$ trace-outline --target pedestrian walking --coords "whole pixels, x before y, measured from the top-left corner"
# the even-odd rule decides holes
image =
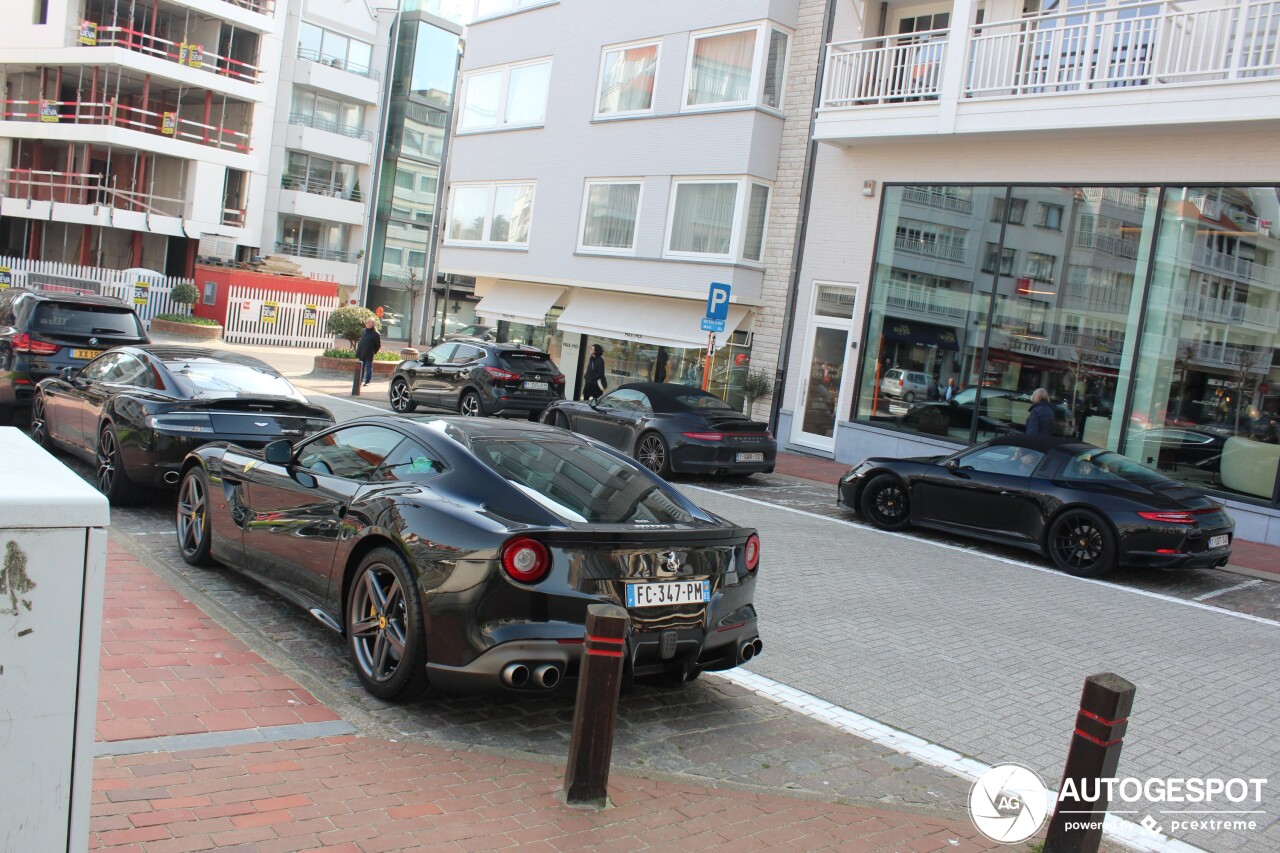
[[[368,386],[372,380],[374,358],[381,348],[381,337],[376,328],[376,320],[373,316],[365,320],[365,328],[357,344],[355,354],[362,364],[362,373],[363,385]]]
[[[584,374],[583,391],[584,398],[591,400],[598,398],[606,391],[607,387],[605,363],[603,359],[603,348],[598,344],[593,344],[587,367]]]
[[[953,401],[956,391],[956,387],[955,377],[950,377],[945,390],[944,400],[948,402]]]
[[[1031,406],[1028,413],[1025,429],[1026,435],[1035,435],[1052,436],[1054,432],[1056,417],[1052,406],[1049,401],[1049,396],[1046,388],[1036,388],[1031,397]]]

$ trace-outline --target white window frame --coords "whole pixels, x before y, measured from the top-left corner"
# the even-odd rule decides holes
[[[639,177],[619,177],[617,178],[591,178],[586,180],[584,186],[578,230],[577,251],[584,254],[616,256],[636,256],[640,219],[644,201],[644,180]],[[632,246],[629,250],[585,245],[584,241],[590,192],[593,186],[606,186],[608,185],[634,185],[639,187],[632,237]]]
[[[662,55],[662,39],[656,38],[603,46],[601,51],[597,83],[594,95],[593,115],[597,119],[605,120],[654,114],[656,105]],[[607,53],[649,46],[656,46],[655,58],[654,87],[650,106],[646,109],[603,113],[599,111]]]
[[[690,32],[681,99],[681,112],[701,112],[746,107],[752,107],[781,112],[785,104],[784,96],[794,38],[794,30],[766,19],[748,24],[702,30]],[[689,105],[689,100],[696,44],[701,39],[747,31],[756,31],[749,97],[745,100],[719,102],[708,104]],[[777,106],[766,105],[763,100],[764,74],[767,63],[769,44],[773,30],[777,30],[787,35],[787,49],[782,63],[779,90],[779,102]]]
[[[770,215],[775,187],[773,182],[751,176],[737,175],[717,176],[675,177],[671,182],[667,218],[663,246],[663,257],[667,259],[740,264],[762,268],[766,250]],[[731,227],[729,253],[719,254],[675,251],[671,249],[671,245],[679,186],[687,184],[736,184],[734,218]],[[750,197],[750,187],[755,184],[766,186],[770,192],[766,207],[760,261],[743,258],[747,219],[747,207]]]
[[[533,229],[532,223],[534,207],[536,203],[536,190],[537,182],[533,180],[513,180],[493,182],[460,182],[449,184],[448,205],[444,222],[444,245],[470,246],[527,250],[532,237]],[[489,240],[494,214],[494,206],[497,190],[503,187],[527,187],[531,189],[529,235],[525,242],[504,241],[500,242]],[[480,240],[465,240],[449,237],[452,221],[452,213],[456,191],[463,188],[485,188],[487,192],[484,221]]]
[[[456,135],[462,135],[531,128],[545,127],[546,112],[549,101],[552,57],[545,56],[508,64],[468,70],[462,76],[461,96],[458,103],[459,112]],[[509,124],[505,121],[512,70],[544,64],[548,67],[548,83],[542,106],[542,113],[539,119],[533,122],[514,124]],[[495,116],[495,123],[491,125],[465,127],[467,98],[472,80],[476,77],[501,72],[502,76],[499,91],[499,99]]]

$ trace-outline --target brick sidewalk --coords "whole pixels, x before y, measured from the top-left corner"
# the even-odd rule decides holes
[[[563,765],[360,737],[285,739],[299,727],[333,725],[337,715],[231,635],[125,550],[113,543],[108,558],[98,730],[100,751],[124,751],[95,761],[90,848],[175,853],[212,849],[257,851],[520,850],[567,850],[603,846],[610,850],[716,850],[967,851],[993,849],[968,821],[616,775],[609,786],[615,807],[600,811],[571,809],[555,800],[562,783]],[[216,738],[266,741],[214,744]]]

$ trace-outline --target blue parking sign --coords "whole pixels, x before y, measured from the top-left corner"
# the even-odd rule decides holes
[[[711,282],[707,302],[706,319],[723,321],[727,318],[731,289],[730,284]]]

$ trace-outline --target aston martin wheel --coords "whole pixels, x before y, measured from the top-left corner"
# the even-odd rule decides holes
[[[479,396],[475,392],[469,391],[462,396],[459,405],[459,411],[461,415],[469,417],[483,417],[483,410]]]
[[[119,437],[114,427],[108,423],[100,432],[96,457],[95,484],[100,492],[107,496],[110,504],[117,506],[126,506],[137,502],[140,496],[140,489],[130,479],[124,467]]]
[[[863,517],[876,527],[886,530],[899,530],[909,525],[910,507],[907,489],[903,481],[893,475],[881,474],[870,481],[863,490],[860,501],[860,507]]]
[[[210,554],[211,538],[209,518],[209,495],[208,480],[203,468],[197,465],[187,472],[180,485],[176,512],[176,531],[182,557],[189,565],[208,566],[214,563]]]
[[[644,467],[661,477],[666,478],[671,475],[670,454],[668,446],[662,435],[656,432],[649,432],[642,436],[637,445],[635,457]]]
[[[32,401],[31,416],[31,437],[35,443],[46,449],[52,449],[50,438],[46,421],[45,401],[43,393],[37,391]]]
[[[419,698],[429,689],[425,667],[425,639],[422,608],[413,574],[399,554],[388,548],[378,548],[366,555],[356,572],[349,591],[346,612],[346,630],[350,654],[357,676],[369,693],[383,700],[407,701]]]
[[[407,382],[401,378],[396,378],[392,383],[389,391],[391,408],[398,413],[411,413],[417,409],[418,404],[411,399]]]
[[[1052,522],[1047,539],[1047,548],[1049,555],[1060,569],[1070,574],[1083,577],[1096,577],[1112,571],[1116,566],[1118,555],[1116,539],[1109,526],[1099,515],[1087,509],[1073,509],[1065,512]]]

